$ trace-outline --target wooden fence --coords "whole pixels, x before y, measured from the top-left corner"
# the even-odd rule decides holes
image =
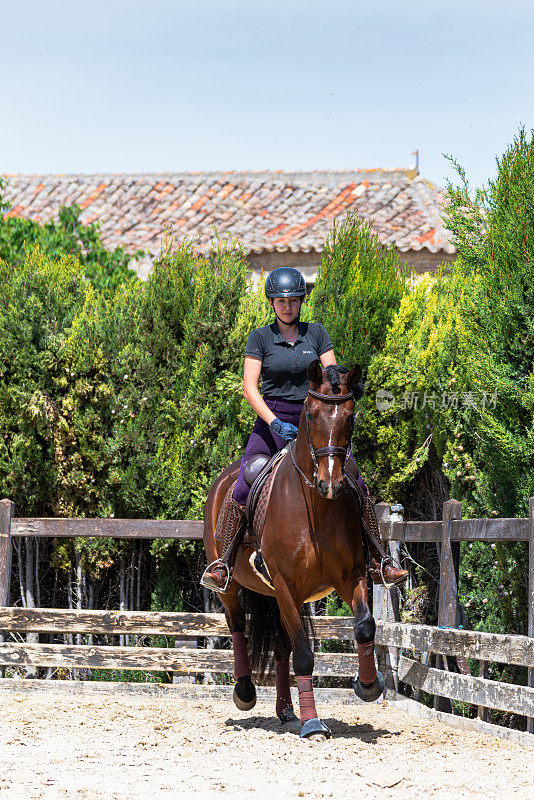
[[[389,688],[397,687],[400,681],[413,687],[416,698],[424,691],[434,696],[437,711],[450,710],[451,699],[477,705],[482,721],[489,708],[526,716],[528,733],[534,732],[534,498],[530,498],[529,519],[461,519],[461,503],[451,499],[444,504],[442,522],[404,522],[391,513],[388,505],[378,503],[377,510],[382,537],[392,545],[401,542],[434,542],[439,545],[440,561],[439,616],[437,627],[399,623],[394,590],[376,594],[374,606],[379,660],[389,674]],[[233,672],[232,652],[227,649],[209,649],[197,646],[199,638],[228,636],[223,614],[8,608],[11,567],[11,539],[15,536],[54,537],[99,536],[127,538],[201,539],[202,523],[194,521],[55,519],[16,519],[12,502],[0,500],[0,630],[11,636],[0,644],[0,667],[49,667],[65,669],[94,669],[170,671],[175,675]],[[529,593],[528,636],[491,634],[457,629],[459,545],[461,541],[527,541],[529,545]],[[135,645],[84,644],[76,645],[35,643],[13,640],[15,634],[20,640],[25,633],[75,633],[89,636],[172,637],[177,645],[185,645],[189,639],[193,646],[155,647]],[[316,652],[315,675],[331,678],[353,676],[357,671],[357,655],[353,652]],[[314,617],[317,639],[353,641],[352,619],[341,617]],[[528,685],[523,687],[485,678],[488,662],[528,667]],[[479,660],[479,676],[470,675],[466,658]],[[430,654],[435,654],[436,666],[430,666]]]

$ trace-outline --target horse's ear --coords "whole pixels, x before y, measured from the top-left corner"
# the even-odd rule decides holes
[[[307,373],[311,384],[318,384],[322,383],[322,368],[319,360],[317,358],[309,365]]]
[[[357,363],[347,374],[346,384],[349,390],[353,392],[355,400],[360,399],[364,393],[364,387],[359,383],[362,375],[362,367]]]

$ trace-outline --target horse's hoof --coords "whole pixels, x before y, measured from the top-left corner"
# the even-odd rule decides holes
[[[238,709],[242,711],[247,711],[252,709],[256,705],[257,697],[254,685],[250,677],[245,676],[238,679],[234,686],[233,700]]]
[[[353,678],[352,683],[355,694],[362,700],[366,702],[370,702],[379,698],[383,693],[385,685],[385,679],[383,675],[380,671],[377,671],[377,676],[374,682],[370,685],[366,685],[360,682],[359,677]]]
[[[298,719],[294,712],[293,707],[288,707],[280,713],[279,717],[281,724],[284,724],[295,721]]]
[[[306,721],[303,725],[300,734],[300,738],[310,739],[316,741],[324,741],[327,739],[331,738],[331,731],[322,720],[315,718]]]

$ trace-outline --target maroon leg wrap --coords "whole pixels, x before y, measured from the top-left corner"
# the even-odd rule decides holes
[[[300,720],[303,723],[310,719],[313,719],[318,717],[315,705],[313,689],[313,676],[297,676],[296,679],[299,695]]]
[[[232,635],[234,658],[234,676],[236,680],[244,676],[251,676],[251,669],[247,649],[247,640],[243,631],[239,631],[232,633]]]
[[[289,661],[275,661],[276,675],[276,713],[278,717],[287,709],[293,707],[292,702],[290,688]]]
[[[376,678],[377,674],[374,657],[374,639],[367,643],[358,643],[359,680],[365,684],[372,684]]]

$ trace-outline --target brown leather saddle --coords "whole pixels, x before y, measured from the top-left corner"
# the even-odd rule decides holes
[[[245,481],[250,485],[250,490],[245,507],[245,514],[247,521],[247,529],[242,540],[241,545],[252,545],[259,547],[272,490],[274,480],[277,470],[288,451],[287,447],[271,456],[261,454],[251,457],[245,469]],[[215,539],[226,542],[226,523],[229,516],[229,507],[232,501],[232,496],[237,481],[234,481],[228,489],[219,513],[215,533]]]

